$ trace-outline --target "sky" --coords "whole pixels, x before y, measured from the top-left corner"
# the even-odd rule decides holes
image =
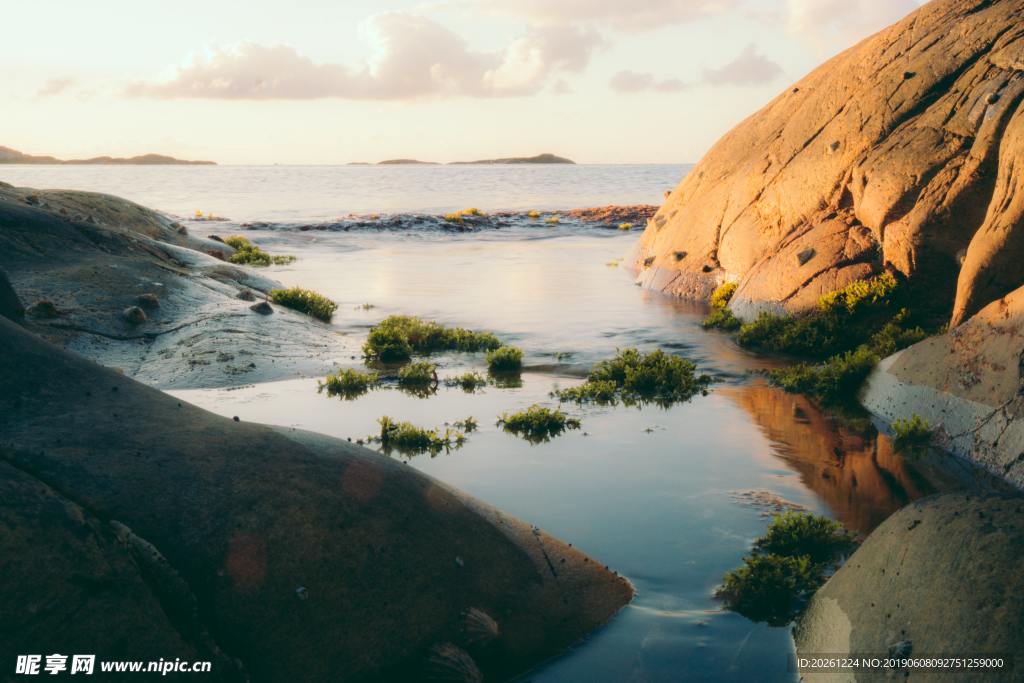
[[[153,152],[233,164],[336,164],[402,157],[444,162],[551,152],[585,163],[695,163],[717,139],[819,63],[918,8],[920,0],[293,0],[250,0],[244,3],[213,0],[32,0],[4,8],[6,31],[0,46],[0,144],[28,153],[74,158],[105,154],[123,156]]]

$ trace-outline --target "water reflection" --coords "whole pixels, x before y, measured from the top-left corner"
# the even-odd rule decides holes
[[[802,482],[822,499],[837,518],[850,529],[863,534],[870,532],[890,515],[913,500],[941,491],[1000,488],[998,482],[948,455],[933,453],[910,459],[895,451],[889,438],[866,419],[851,421],[837,418],[823,411],[805,397],[788,393],[762,383],[724,389],[722,393],[728,396],[746,411],[771,443],[771,453],[800,476]]]

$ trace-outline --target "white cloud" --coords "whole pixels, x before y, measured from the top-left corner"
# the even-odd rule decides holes
[[[658,79],[650,73],[643,73],[625,70],[617,73],[609,80],[609,85],[613,91],[627,94],[650,91],[661,92],[680,92],[689,86],[679,79]]]
[[[799,37],[820,52],[836,52],[896,22],[920,6],[918,0],[786,0],[787,14],[787,27],[790,33]]]
[[[628,31],[648,30],[668,25],[696,20],[707,16],[723,14],[735,9],[741,4],[741,0],[475,0],[481,6],[523,16],[535,22],[562,24],[594,23],[609,28]]]
[[[570,26],[535,27],[503,49],[491,52],[471,50],[459,36],[428,18],[394,11],[373,17],[369,25],[377,43],[379,56],[371,65],[316,64],[290,46],[266,46],[250,43],[210,49],[176,70],[168,81],[134,83],[126,89],[130,95],[170,98],[263,99],[310,99],[332,97],[356,99],[408,99],[445,96],[499,97],[531,94],[543,88],[554,74],[579,71],[588,64],[591,54],[603,42],[595,32]]]
[[[750,43],[736,59],[720,67],[711,69],[705,69],[702,74],[702,82],[712,85],[757,85],[770,82],[783,75],[783,70],[778,64],[759,53],[754,45]]]

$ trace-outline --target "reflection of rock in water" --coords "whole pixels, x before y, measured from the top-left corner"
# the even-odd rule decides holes
[[[753,385],[724,391],[752,416],[772,443],[774,454],[799,474],[806,485],[823,499],[839,520],[852,530],[866,534],[897,510],[913,500],[938,491],[960,489],[977,473],[967,471],[963,464],[948,457],[926,457],[912,462],[894,452],[889,439],[868,425],[864,428],[846,426],[823,412],[803,396],[788,394],[771,386]]]

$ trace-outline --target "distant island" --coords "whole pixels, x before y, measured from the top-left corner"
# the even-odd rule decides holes
[[[52,156],[40,155],[31,155],[0,145],[0,164],[33,164],[42,165],[46,164],[63,165],[215,165],[214,161],[205,161],[181,160],[168,156],[156,154],[148,154],[126,158],[102,156],[85,159],[62,160]]]
[[[572,160],[549,153],[545,153],[530,157],[515,157],[467,161],[451,162],[447,165],[476,165],[499,164],[576,164]],[[402,158],[380,161],[375,165],[440,165],[436,162]],[[373,165],[366,162],[350,162],[349,166],[358,166]]]
[[[549,153],[545,153],[531,157],[517,157],[492,159],[462,162],[451,162],[456,165],[473,164],[572,164],[576,163],[568,158],[560,157]]]

